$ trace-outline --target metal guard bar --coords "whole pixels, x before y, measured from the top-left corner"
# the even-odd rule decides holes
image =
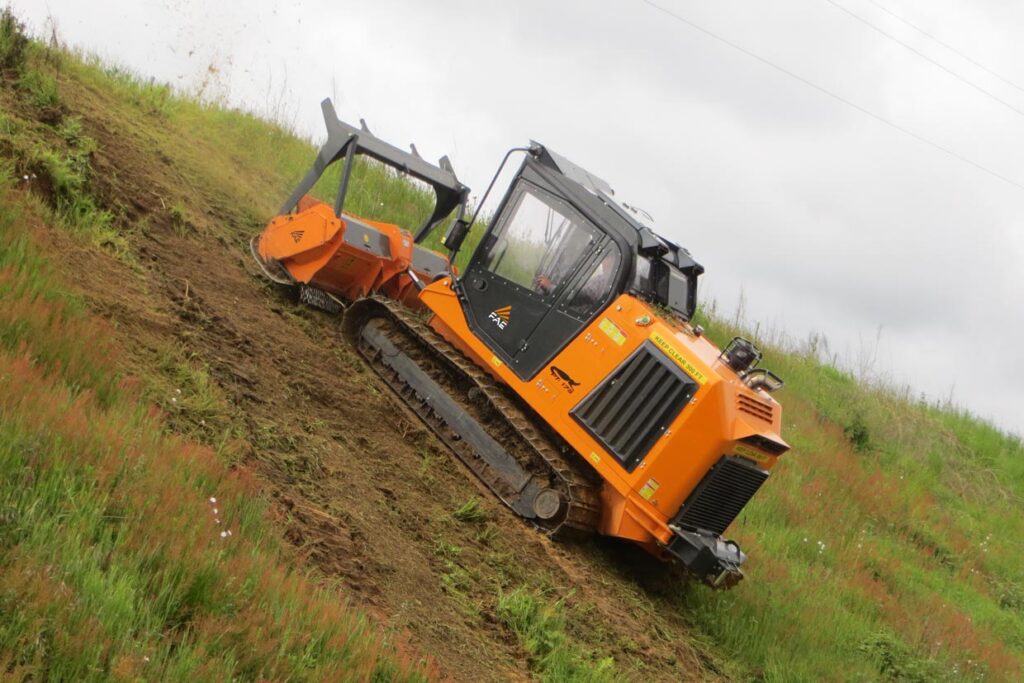
[[[458,181],[447,155],[441,158],[438,166],[429,163],[413,151],[407,152],[376,137],[364,126],[357,128],[340,120],[331,101],[328,97],[322,101],[321,106],[328,135],[327,140],[320,149],[313,165],[279,211],[280,216],[289,213],[297,206],[301,198],[309,192],[330,165],[347,155],[349,145],[355,143],[354,153],[366,155],[396,170],[426,183],[432,187],[436,196],[435,209],[414,235],[417,242],[437,223],[466,201],[470,189]]]

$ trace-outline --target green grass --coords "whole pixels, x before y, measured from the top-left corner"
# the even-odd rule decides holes
[[[480,524],[487,521],[487,515],[481,506],[478,498],[474,497],[467,501],[454,511],[453,516],[456,520],[463,522]]]
[[[920,402],[909,391],[861,381],[821,360],[813,344],[769,348],[764,362],[788,381],[779,398],[784,405],[785,437],[795,446],[731,531],[750,554],[749,581],[724,596],[696,589],[681,594],[677,603],[703,631],[727,649],[729,655],[770,680],[812,680],[835,677],[862,680],[1018,680],[1024,655],[1024,611],[1021,607],[1024,567],[1019,561],[1024,451],[1021,441],[960,410]],[[740,331],[724,321],[703,319],[711,337],[721,344]]]
[[[593,653],[581,652],[572,642],[567,634],[566,611],[564,600],[549,602],[540,593],[519,589],[498,595],[497,616],[516,636],[529,659],[531,668],[539,680],[546,682],[597,683],[621,680],[615,673],[614,660],[610,657],[596,659]]]
[[[230,475],[212,451],[164,434],[160,417],[139,400],[131,382],[117,380],[116,348],[106,341],[109,332],[84,313],[18,226],[23,218],[6,190],[0,204],[0,475],[0,667],[16,677],[61,680],[106,680],[110,677],[318,679],[360,672],[392,672],[395,679],[416,679],[419,675],[395,660],[366,621],[344,605],[343,600],[284,567],[263,503],[241,471]]]
[[[0,67],[3,71],[5,77],[17,76],[23,73],[30,42],[20,22],[10,11],[0,12]]]
[[[345,599],[289,565],[268,517],[266,504],[243,468],[230,471],[212,450],[166,432],[162,414],[142,399],[137,381],[119,375],[119,350],[107,326],[95,320],[39,252],[28,227],[58,217],[70,232],[95,235],[99,205],[88,189],[90,144],[75,119],[67,117],[47,136],[26,123],[5,126],[4,176],[0,181],[0,670],[10,680],[424,680],[420,667],[405,661]],[[13,188],[19,164],[38,163],[52,181],[51,210]],[[198,412],[217,398],[199,365],[170,359]],[[8,65],[11,17],[0,13],[0,63],[24,82],[41,65],[31,60]],[[29,96],[31,108],[42,104]]]

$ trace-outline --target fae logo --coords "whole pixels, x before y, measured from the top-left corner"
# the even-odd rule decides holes
[[[500,330],[504,330],[508,325],[512,308],[510,305],[495,310],[489,314],[488,319],[494,322]]]

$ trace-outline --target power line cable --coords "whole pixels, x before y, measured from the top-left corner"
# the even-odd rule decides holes
[[[749,50],[658,4],[652,0],[640,0],[645,4],[707,36],[712,38],[806,85],[811,88],[872,118],[879,122],[970,166],[1019,189],[1024,190],[1024,185],[965,156],[949,148],[937,143],[854,102]]]
[[[902,16],[894,12],[875,0],[866,0],[899,21],[943,47],[959,56],[987,73],[1019,91],[1024,92],[1024,88],[1011,80],[1001,75],[980,62],[971,57],[954,46],[944,41]]]
[[[838,9],[887,38],[895,42],[916,55],[925,60],[969,86],[987,96],[1023,117],[1024,117],[1024,110],[1018,107],[952,70],[924,53],[844,6],[833,0],[824,0],[829,4]]]

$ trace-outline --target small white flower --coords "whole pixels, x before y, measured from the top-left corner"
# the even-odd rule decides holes
[[[150,662],[150,658],[148,656],[144,656],[143,658],[144,662]]]
[[[212,512],[216,515],[219,512],[217,508],[213,508]]]
[[[231,530],[227,530],[226,534],[230,537],[232,534]]]
[[[172,396],[171,401],[172,403],[176,403],[177,402],[177,398],[173,397]]]
[[[221,522],[219,518],[215,518],[215,523],[219,525]]]
[[[209,502],[212,504],[216,504],[217,500],[215,497],[211,497],[210,499],[209,497]]]
[[[223,531],[220,534],[221,539],[222,538],[226,538],[228,536],[227,532]]]
[[[180,395],[182,393],[180,388],[179,388],[175,390],[176,394]]]

